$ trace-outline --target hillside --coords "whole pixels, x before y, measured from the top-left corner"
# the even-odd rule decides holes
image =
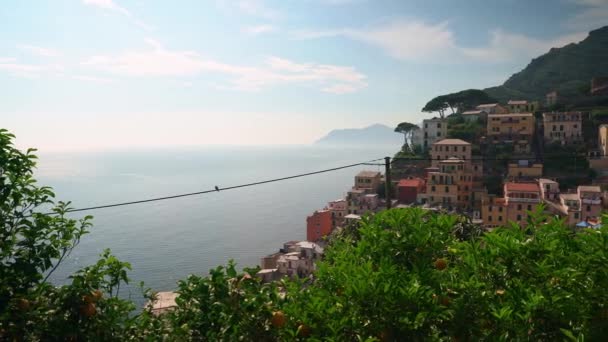
[[[501,101],[517,98],[532,100],[544,100],[544,95],[556,89],[561,97],[573,100],[584,96],[585,91],[588,92],[590,81],[593,77],[608,75],[608,26],[598,29],[590,32],[589,37],[578,43],[573,43],[560,48],[553,48],[547,53],[534,59],[521,71],[511,76],[503,85],[486,89],[485,90],[489,95]]]
[[[368,127],[357,129],[341,129],[333,130],[314,143],[318,145],[386,145],[401,146],[403,143],[403,135],[394,132],[394,129],[384,125],[379,124],[375,124]]]

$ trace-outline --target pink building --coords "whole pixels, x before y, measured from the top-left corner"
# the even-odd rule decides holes
[[[348,213],[348,202],[344,199],[339,199],[334,201],[329,202],[325,210],[330,210],[332,217],[332,222],[333,228],[335,228],[342,225],[345,217]]]
[[[332,230],[332,212],[329,210],[318,210],[320,211],[315,211],[312,215],[307,217],[307,241],[315,242],[326,236],[330,234]]]
[[[526,220],[529,212],[534,212],[539,204],[541,203],[541,193],[539,185],[536,183],[521,183],[509,182],[504,185],[504,197],[507,208],[507,217],[508,221],[513,221],[519,223],[521,227],[526,225]]]

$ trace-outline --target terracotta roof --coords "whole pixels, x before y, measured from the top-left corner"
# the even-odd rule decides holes
[[[498,103],[492,103],[490,104],[481,104],[476,107],[477,108],[490,108],[498,106]]]
[[[535,183],[521,183],[509,182],[505,184],[505,187],[507,191],[514,191],[533,192],[539,192],[540,190],[539,185]]]
[[[401,187],[417,187],[425,183],[424,182],[422,179],[418,178],[414,178],[412,179],[403,179],[399,181],[398,186]]]
[[[517,104],[522,105],[522,104],[524,105],[528,103],[528,101],[524,100],[509,100],[508,103],[510,105],[519,105]]]
[[[471,145],[471,144],[467,142],[460,139],[443,139],[443,140],[436,142],[432,145]]]
[[[508,113],[504,114],[489,114],[490,119],[492,117],[531,117],[534,115],[531,113]]]
[[[486,112],[482,110],[469,110],[471,111],[466,111],[461,114],[465,115],[474,115],[485,114]]]
[[[357,174],[357,177],[376,177],[380,175],[380,172],[374,171],[362,171]]]
[[[601,188],[598,186],[579,186],[578,189],[579,192],[601,192]]]

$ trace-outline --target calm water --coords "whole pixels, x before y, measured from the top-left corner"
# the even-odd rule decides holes
[[[260,257],[281,247],[284,241],[305,238],[305,218],[313,211],[324,206],[328,201],[342,197],[353,182],[354,175],[362,169],[383,170],[380,166],[365,166],[258,186],[171,200],[86,212],[94,216],[94,226],[70,257],[52,276],[54,282],[62,284],[73,271],[95,262],[104,248],[110,248],[119,258],[132,264],[133,271],[129,273],[134,285],[141,281],[155,290],[170,290],[176,288],[176,282],[190,274],[207,274],[209,269],[233,259],[242,267],[258,265]],[[370,149],[349,149],[306,147],[225,147],[144,150],[125,152],[50,154],[41,153],[37,176],[40,183],[54,187],[58,199],[72,201],[75,208],[211,189],[216,185],[223,187],[324,169],[391,155],[399,148],[390,146]],[[138,298],[136,288],[129,288],[134,297]]]

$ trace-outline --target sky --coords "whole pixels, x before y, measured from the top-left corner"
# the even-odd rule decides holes
[[[434,96],[458,90],[499,85],[513,73],[525,67],[531,59],[553,48],[584,39],[588,31],[608,24],[608,0],[460,0],[76,0],[13,0],[0,3],[0,125],[17,135],[17,146],[53,151],[169,146],[309,144],[333,129],[363,127],[379,122],[391,126],[403,121],[418,122],[433,115],[419,111]]]

